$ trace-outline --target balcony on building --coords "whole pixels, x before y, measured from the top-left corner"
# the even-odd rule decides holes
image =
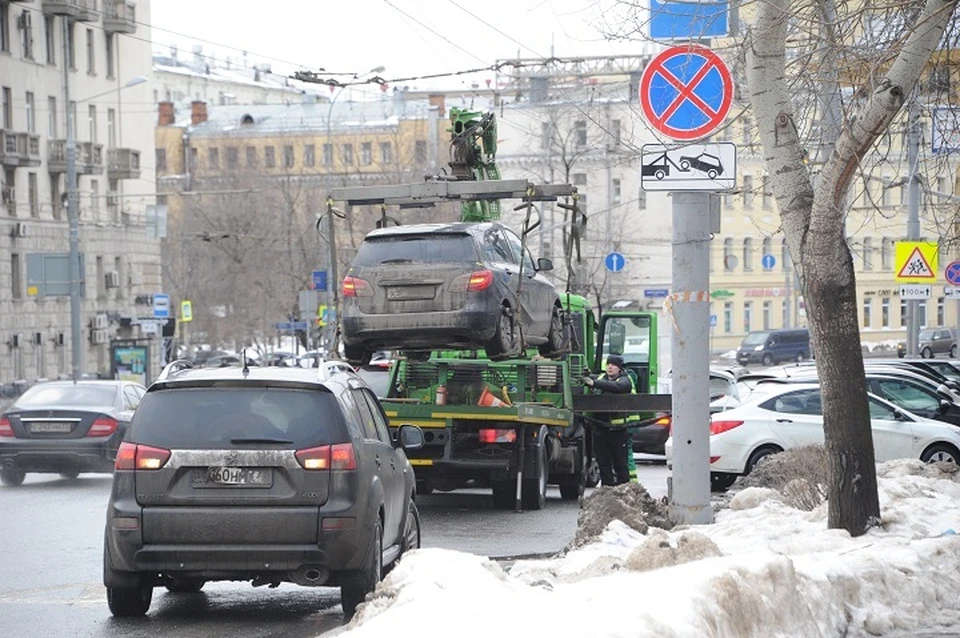
[[[156,175],[156,188],[159,193],[176,193],[186,191],[187,179],[185,175]]]
[[[40,149],[40,136],[36,134],[23,133],[5,129],[0,129],[0,164],[7,167],[30,166],[37,166],[41,164]]]
[[[113,33],[132,34],[136,32],[136,21],[135,4],[131,2],[127,2],[123,0],[103,0],[104,4],[103,21],[103,28],[106,33]]]
[[[109,179],[136,179],[140,177],[140,151],[127,148],[111,148],[107,150],[107,174]]]
[[[85,22],[98,21],[100,14],[97,7],[97,0],[42,0],[42,12],[46,14],[63,16],[78,21]]]
[[[78,175],[103,174],[103,145],[90,142],[77,142],[76,147],[76,169]],[[51,173],[66,173],[66,140],[49,140],[48,145],[47,170]]]

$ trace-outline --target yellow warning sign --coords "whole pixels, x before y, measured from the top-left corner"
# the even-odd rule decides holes
[[[938,249],[937,243],[925,242],[897,241],[895,247],[895,281],[905,283],[930,283],[936,280]]]

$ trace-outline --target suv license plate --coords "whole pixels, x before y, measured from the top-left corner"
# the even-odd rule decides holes
[[[209,467],[207,468],[194,470],[192,477],[192,486],[196,488],[221,487],[241,487],[268,488],[272,486],[272,469],[241,467]]]
[[[70,433],[73,427],[73,423],[67,422],[36,422],[30,424],[30,433]]]

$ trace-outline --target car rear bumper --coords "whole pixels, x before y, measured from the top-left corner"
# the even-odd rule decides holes
[[[499,319],[499,309],[478,308],[470,311],[463,310],[409,314],[361,314],[355,310],[343,317],[344,342],[350,345],[363,344],[368,347],[383,349],[440,348],[458,345],[471,345],[482,346],[494,337]]]
[[[83,471],[109,472],[113,469],[119,438],[110,437],[99,438],[46,440],[8,438],[0,439],[0,465],[12,462],[18,467],[29,472],[55,472],[68,470]]]
[[[630,430],[632,434],[632,450],[636,453],[641,453],[661,455],[665,454],[664,446],[670,434],[669,428],[652,424],[640,427],[631,427]]]

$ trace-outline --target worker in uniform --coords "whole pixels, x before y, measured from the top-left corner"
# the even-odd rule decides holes
[[[598,413],[592,417],[593,423],[594,450],[603,486],[614,486],[630,481],[627,459],[628,436],[627,421],[628,415],[620,413]],[[630,394],[634,386],[625,370],[622,355],[608,355],[605,372],[596,377],[584,375],[584,384],[597,392],[605,394]]]

